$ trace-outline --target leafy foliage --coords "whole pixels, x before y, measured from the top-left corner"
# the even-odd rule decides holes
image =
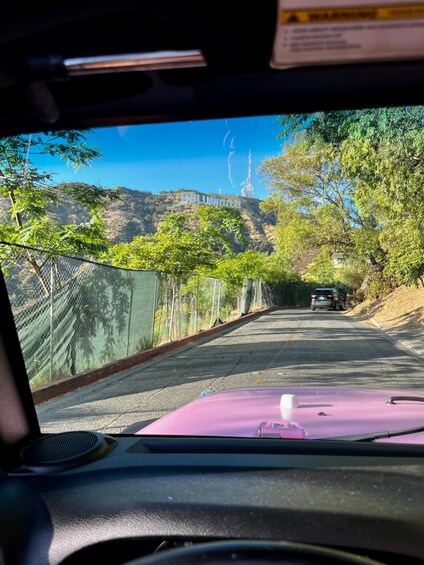
[[[287,140],[283,148],[283,154],[265,161],[261,168],[272,196],[266,207],[275,209],[280,216],[277,231],[277,245],[280,250],[292,257],[306,247],[316,245],[335,251],[344,251],[351,259],[350,265],[357,265],[359,274],[364,264],[369,265],[361,287],[370,287],[373,280],[373,294],[378,293],[374,287],[390,288],[395,284],[414,284],[424,273],[423,231],[424,209],[424,148],[423,107],[412,107],[375,109],[281,116],[282,136]],[[321,255],[314,268],[324,269],[326,250]]]
[[[283,147],[283,154],[264,161],[260,171],[264,176],[271,197],[264,202],[264,209],[273,209],[278,215],[278,222],[276,231],[277,249],[283,255],[294,260],[305,249],[324,245],[334,251],[352,252],[355,246],[354,234],[366,229],[371,219],[363,216],[354,201],[354,186],[346,177],[340,161],[340,151],[320,140],[311,141],[305,133],[298,133],[291,143],[287,142]]]
[[[199,206],[195,213],[171,213],[166,216],[164,221],[155,234],[151,236],[136,236],[132,242],[120,244],[113,246],[105,258],[117,266],[140,269],[153,269],[168,273],[178,278],[183,279],[200,268],[213,268],[220,254],[232,251],[233,241],[242,241],[247,229],[244,221],[237,209],[223,208],[214,208],[210,206]]]
[[[152,236],[136,236],[132,242],[117,244],[110,249],[106,257],[113,265],[133,269],[150,269],[168,273],[176,277],[183,279],[201,266],[213,266],[213,254],[204,245],[198,235],[192,232],[171,235],[158,232]]]
[[[228,286],[233,287],[241,286],[244,279],[260,279],[270,284],[279,284],[285,282],[293,282],[299,279],[298,274],[294,271],[290,261],[274,254],[268,254],[259,252],[252,250],[248,250],[242,253],[225,258],[218,262],[214,270],[209,273],[224,281]]]
[[[198,224],[197,228],[200,235],[208,244],[212,250],[220,254],[230,253],[233,252],[237,244],[245,244],[247,239],[248,229],[245,221],[238,210],[236,208],[207,206],[199,206],[197,210]]]
[[[332,261],[332,253],[328,248],[324,247],[317,258],[310,266],[306,274],[305,279],[308,282],[313,282],[322,284],[328,286],[333,286],[336,281],[336,269],[333,268]]]
[[[64,254],[69,253],[94,257],[107,248],[104,223],[100,214],[109,199],[115,199],[119,196],[114,192],[78,183],[54,184],[53,174],[41,170],[34,162],[34,158],[40,155],[48,156],[66,161],[75,169],[89,165],[95,159],[100,157],[99,150],[88,144],[85,134],[77,131],[59,131],[51,134],[25,135],[3,138],[0,142],[0,197],[8,199],[10,206],[3,221],[0,225],[0,240],[16,244],[41,248],[52,254]],[[91,219],[85,223],[63,225],[55,219],[55,209],[61,203],[70,201],[88,211]],[[27,253],[27,260],[39,279],[46,293],[49,293],[48,282],[43,278],[42,267],[31,253]],[[14,251],[8,248],[3,250],[0,260],[5,271],[13,263]]]
[[[263,254],[252,250],[248,250],[242,253],[224,258],[216,264],[215,268],[208,273],[224,281],[227,285],[232,287],[241,286],[243,282],[243,280],[248,278],[255,279],[263,278],[264,268]]]
[[[224,281],[228,287],[234,288],[240,286],[246,278],[258,279],[278,283],[295,279],[296,275],[293,270],[289,261],[276,256],[252,250],[248,250],[242,253],[235,253],[236,244],[243,242],[247,231],[245,221],[238,210],[230,208],[216,208],[209,206],[200,206],[192,213],[168,214],[156,234],[149,236],[138,236],[130,243],[119,244],[112,247],[104,257],[114,265],[122,267],[138,269],[153,269],[168,273],[184,282],[193,272],[218,278]]]

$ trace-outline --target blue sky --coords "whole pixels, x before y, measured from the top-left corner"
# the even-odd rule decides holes
[[[168,190],[191,189],[207,193],[217,193],[220,189],[222,194],[236,195],[241,193],[241,183],[246,179],[249,148],[252,152],[252,178],[256,198],[266,197],[266,190],[256,171],[263,159],[280,153],[282,141],[276,138],[281,130],[276,116],[252,117],[165,124],[101,128],[88,134],[88,140],[101,149],[102,159],[92,163],[91,167],[81,167],[77,173],[66,164],[46,156],[33,157],[34,162],[45,170],[53,172],[57,181],[77,181],[95,184],[105,188],[120,186],[155,193]]]

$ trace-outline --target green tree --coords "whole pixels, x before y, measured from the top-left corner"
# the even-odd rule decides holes
[[[386,275],[395,279],[398,284],[414,285],[419,280],[424,287],[424,238],[423,223],[415,217],[410,217],[400,220],[393,221],[387,226],[382,235],[382,244],[386,251],[388,260],[385,270]]]
[[[264,257],[264,271],[262,275],[262,279],[269,284],[277,285],[289,282],[297,282],[301,280],[299,273],[294,269],[291,261],[285,257],[277,253],[272,253]]]
[[[356,178],[356,200],[360,209],[367,213],[372,213],[382,227],[378,236],[379,245],[382,252],[382,264],[386,277],[392,277],[400,284],[414,284],[424,274],[424,260],[422,228],[424,217],[424,145],[423,108],[411,108],[383,109],[364,116],[351,125],[349,137],[344,141],[344,166],[351,178]]]
[[[134,238],[134,242],[114,245],[104,257],[117,266],[141,269],[152,269],[162,271],[180,279],[186,279],[190,274],[202,269],[214,267],[219,257],[233,251],[235,245],[244,241],[247,229],[245,221],[238,210],[229,208],[216,208],[209,206],[199,206],[197,210],[191,213],[168,213],[155,234],[150,236],[138,236]]]
[[[343,190],[337,210],[319,205],[317,209],[333,222],[322,221],[309,207],[296,209],[297,213],[307,211],[307,219],[314,219],[308,236],[321,245],[327,245],[336,240],[344,229],[349,245],[344,245],[342,239],[337,242],[338,250],[352,248],[352,257],[358,261],[366,260],[368,268],[362,287],[366,288],[378,273],[383,273],[378,279],[394,278],[399,283],[413,284],[424,272],[420,226],[424,219],[424,169],[423,165],[424,149],[423,107],[403,107],[310,114],[288,115],[281,118],[282,132],[281,136],[287,139],[286,145],[298,146],[301,138],[305,152],[310,151],[310,160],[316,151],[316,147],[324,148],[325,155],[329,156],[327,171],[331,171],[335,164]],[[301,202],[283,182],[276,186],[271,182],[270,187],[290,195],[292,201]],[[299,180],[305,180],[304,161],[302,157],[292,176]],[[323,187],[319,172],[309,167],[315,178],[314,187]],[[289,223],[285,222],[282,232],[290,242]],[[325,230],[325,238],[315,238],[314,231],[317,227],[318,235]],[[328,195],[322,192],[320,198],[322,203],[328,200]]]
[[[306,113],[300,114],[288,114],[280,117],[280,122],[282,127],[281,138],[289,138],[300,132],[305,133],[311,141],[320,140],[333,146],[337,146],[345,141],[354,137],[371,137],[377,143],[384,139],[389,139],[396,141],[412,131],[421,131],[423,120],[423,106],[406,107],[380,108],[361,110],[347,110],[328,112],[321,112],[313,114]]]
[[[42,170],[34,163],[34,157],[41,155],[55,157],[68,163],[75,169],[89,165],[95,159],[100,157],[100,151],[88,143],[85,134],[77,131],[60,131],[50,134],[22,135],[0,139],[0,197],[7,199],[9,206],[4,219],[0,224],[0,240],[19,245],[41,248],[50,254],[69,253],[94,257],[106,249],[107,245],[101,213],[108,199],[118,198],[116,193],[80,183],[54,184],[53,174]],[[13,263],[17,256],[24,258],[36,275],[47,295],[49,292],[49,284],[43,273],[43,262],[35,253],[28,251],[23,254],[13,247],[3,246],[0,255],[1,266],[6,271]],[[90,221],[80,224],[61,224],[55,217],[55,211],[58,204],[71,201],[89,212]]]
[[[253,250],[247,250],[245,252],[230,256],[224,257],[216,263],[215,269],[206,273],[224,281],[230,287],[240,287],[245,279],[258,279],[263,278],[265,269],[264,260],[264,254]]]
[[[291,262],[274,253],[268,254],[252,250],[248,250],[244,252],[225,257],[218,261],[215,267],[211,270],[203,272],[208,274],[224,281],[228,286],[233,288],[240,287],[245,279],[260,279],[270,284],[280,284],[286,282],[292,282],[300,279],[299,275],[294,271]]]
[[[201,267],[210,267],[214,265],[214,255],[204,244],[197,234],[193,232],[177,233],[164,233],[159,230],[152,236],[136,236],[131,243],[123,243],[112,246],[104,258],[116,266],[127,268],[144,270],[148,269],[155,270],[170,274],[174,277],[184,279]]]
[[[318,140],[312,143],[304,133],[298,133],[291,142],[284,143],[282,154],[265,160],[259,170],[264,176],[271,198],[264,201],[264,210],[274,209],[278,215],[276,234],[278,251],[293,260],[304,249],[319,246],[329,246],[335,251],[353,252],[355,244],[353,235],[367,227],[370,220],[361,213],[354,201],[354,185],[346,176],[341,163],[341,155],[337,148]]]
[[[200,205],[197,209],[194,216],[200,236],[208,245],[210,249],[220,254],[230,253],[234,251],[238,246],[246,244],[248,231],[246,222],[237,208],[219,207]]]
[[[210,273],[222,257],[232,252],[236,243],[244,241],[244,235],[247,230],[246,225],[238,210],[227,208],[214,208],[210,206],[200,206],[192,213],[168,213],[155,234],[150,236],[138,236],[130,243],[119,244],[112,247],[104,258],[116,266],[139,269],[154,269],[170,275],[170,316],[168,330],[168,338],[172,340],[174,333],[175,312],[177,299],[182,284],[187,283],[190,275],[194,273]]]
[[[316,238],[316,223],[313,215],[303,208],[295,201],[290,203],[282,201],[280,197],[280,191],[276,191],[264,200],[261,204],[261,209],[265,212],[274,212],[277,217],[277,222],[274,233],[277,250],[279,256],[284,257],[291,261],[295,261],[301,256],[304,251],[317,245]]]
[[[308,269],[305,278],[306,282],[312,282],[322,284],[322,285],[333,286],[336,281],[336,269],[333,268],[332,261],[332,251],[326,247],[323,247],[320,254],[313,262]]]
[[[335,280],[339,288],[341,286],[347,289],[356,290],[360,288],[367,273],[367,264],[362,258],[349,258],[343,267],[335,268]]]

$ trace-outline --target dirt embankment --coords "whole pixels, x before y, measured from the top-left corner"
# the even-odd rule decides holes
[[[424,359],[424,287],[400,287],[384,298],[375,301],[367,300],[346,313],[346,315],[353,316],[367,323],[372,324],[384,332],[387,338],[397,346],[419,357]]]
[[[385,329],[415,329],[421,332],[424,330],[424,288],[420,286],[419,288],[401,286],[384,298],[375,301],[367,300],[352,309],[348,314],[363,319],[371,319]]]
[[[377,327],[384,332],[387,338],[393,341],[395,345],[424,359],[424,287],[419,287],[400,287],[384,298],[376,301],[365,301],[345,314],[351,316]]]

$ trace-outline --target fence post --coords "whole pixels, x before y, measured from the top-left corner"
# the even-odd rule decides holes
[[[244,279],[243,286],[243,291],[242,310],[241,315],[245,315],[249,313],[250,308],[252,300],[253,284],[253,283],[252,279]]]
[[[54,360],[54,260],[51,256],[50,267],[50,382],[54,381],[53,380],[54,366],[53,368]]]
[[[215,306],[215,295],[217,283],[217,281],[215,278],[214,283],[213,294],[212,298],[211,313],[209,326],[212,327],[213,321],[213,317]]]
[[[127,337],[127,352],[126,350],[127,358],[129,355],[130,344],[131,330],[132,313],[133,301],[133,287],[131,287],[130,301],[129,310],[128,322]]]
[[[168,336],[168,340],[169,342],[173,341],[173,328],[174,324],[175,304],[175,298],[176,300],[175,294],[176,292],[175,283],[172,277],[171,279],[172,283],[171,282],[172,294],[171,309],[169,325]]]
[[[159,306],[160,279],[157,272],[155,272],[154,289],[154,305],[152,317],[151,338],[151,343],[150,347],[153,347],[155,344],[155,336],[156,318],[156,314],[158,310]]]
[[[218,286],[217,305],[217,314],[216,318],[219,322],[220,318],[220,312],[221,294],[221,280],[218,280]]]
[[[155,311],[153,315],[153,347],[161,343],[162,329],[162,315],[165,308],[167,308],[167,284],[164,285],[164,277],[163,273],[157,273],[158,277],[156,281],[155,292],[155,296],[156,302]],[[167,310],[165,312],[165,334],[166,332],[167,314]],[[158,328],[157,332],[157,336],[155,340],[155,330],[156,326]],[[159,313],[157,321],[156,319],[157,311]]]
[[[196,278],[196,288],[195,303],[194,322],[194,326],[195,332],[193,333],[198,333],[198,316],[199,296],[199,275],[197,275]]]

